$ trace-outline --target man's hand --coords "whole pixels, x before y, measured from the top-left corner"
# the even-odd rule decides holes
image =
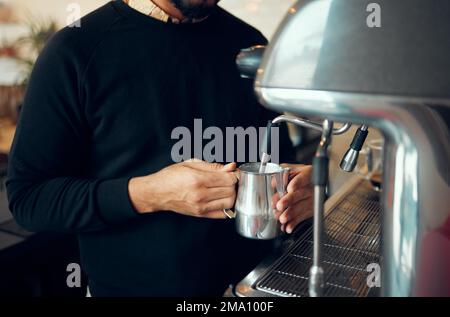
[[[282,230],[291,234],[295,227],[301,222],[313,216],[313,187],[311,180],[312,167],[305,165],[282,164],[282,166],[290,168],[289,177],[289,182],[287,188],[287,194],[276,202],[277,215],[282,225]]]
[[[237,177],[233,172],[236,168],[236,163],[231,163],[225,166],[217,163],[209,163],[198,160],[192,160],[171,165],[154,174],[146,176],[131,179],[129,185],[129,195],[133,205],[137,212],[141,213],[145,213],[162,210],[167,210],[198,217],[221,219],[226,217],[222,209],[234,207],[236,195],[235,185],[237,181]]]

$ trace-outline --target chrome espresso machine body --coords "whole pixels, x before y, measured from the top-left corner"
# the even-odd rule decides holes
[[[378,128],[385,138],[384,151],[383,190],[380,197],[381,210],[381,296],[448,295],[450,246],[450,144],[449,140],[450,84],[450,2],[446,0],[426,1],[416,0],[376,1],[354,0],[300,0],[290,9],[272,41],[264,51],[262,62],[256,74],[255,89],[263,105],[280,113],[287,112],[300,116],[311,116],[341,122],[348,122]],[[380,20],[374,25],[372,19]]]

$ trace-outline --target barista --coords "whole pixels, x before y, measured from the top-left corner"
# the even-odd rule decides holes
[[[277,115],[260,106],[255,99],[251,81],[241,79],[234,65],[235,57],[240,49],[266,42],[262,34],[217,6],[218,0],[117,0],[109,3],[82,19],[80,28],[65,28],[53,37],[37,61],[29,84],[12,150],[7,185],[10,208],[19,224],[32,231],[56,231],[78,233],[83,269],[88,274],[90,290],[93,296],[220,296],[229,284],[238,280],[250,271],[266,253],[271,243],[249,240],[238,236],[231,221],[226,219],[222,210],[233,206],[235,198],[235,163],[225,165],[193,161],[174,164],[171,160],[171,132],[175,127],[192,125],[195,118],[202,118],[204,126],[214,126],[224,129],[228,126],[259,127]],[[287,195],[276,204],[284,230],[290,234],[297,224],[312,215],[312,191],[310,183],[310,167],[293,166]],[[281,157],[287,159],[293,152],[285,129],[280,138]]]

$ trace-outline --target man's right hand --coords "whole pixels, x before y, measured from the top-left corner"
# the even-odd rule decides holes
[[[171,165],[154,174],[142,177],[132,178],[129,183],[129,194],[131,202],[138,213],[146,213],[163,210],[168,210],[187,215],[199,217],[221,219],[226,217],[222,210],[226,208],[232,208],[235,202],[236,194],[235,185],[237,181],[237,177],[233,172],[236,168],[236,163],[231,163],[227,165],[223,165],[216,163],[209,163],[198,160],[193,160]]]

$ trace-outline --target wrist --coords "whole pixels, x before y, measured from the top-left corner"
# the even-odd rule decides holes
[[[147,176],[131,178],[128,185],[128,191],[131,203],[133,207],[138,213],[142,214],[147,213],[154,212],[161,209],[157,205],[157,199],[154,198],[155,192],[152,188],[153,184],[152,175]]]

